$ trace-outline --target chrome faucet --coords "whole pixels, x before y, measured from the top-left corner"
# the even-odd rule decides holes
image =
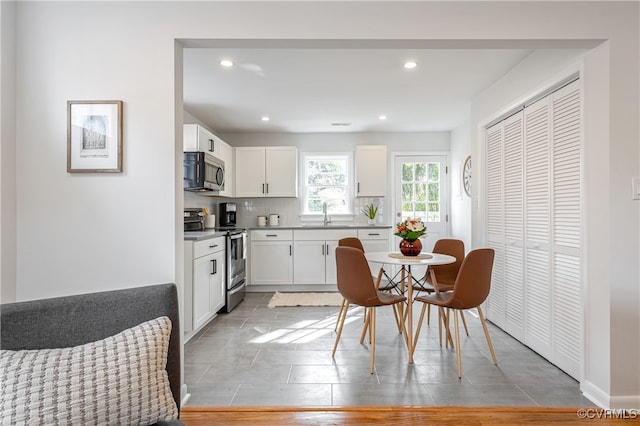
[[[331,223],[331,219],[327,216],[328,207],[326,202],[323,202],[323,206],[322,209],[324,216],[323,221],[323,225],[325,226],[330,223]]]

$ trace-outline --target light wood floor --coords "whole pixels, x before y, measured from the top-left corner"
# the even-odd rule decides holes
[[[501,426],[522,425],[570,425],[587,424],[610,425],[635,424],[634,420],[629,421],[635,413],[627,413],[627,418],[610,418],[614,415],[606,416],[604,411],[600,409],[525,407],[401,407],[361,406],[357,407],[302,408],[298,407],[182,407],[180,417],[186,426],[223,425],[276,425],[280,426],[293,425],[363,425],[376,424],[404,426],[409,425],[497,425]],[[588,420],[579,416],[585,413],[589,416]]]

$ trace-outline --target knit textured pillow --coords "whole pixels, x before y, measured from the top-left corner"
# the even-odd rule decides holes
[[[102,340],[70,348],[13,351],[0,350],[0,425],[89,425],[123,425],[127,424],[148,425],[161,420],[173,420],[177,418],[178,411],[170,389],[166,368],[171,322],[168,317],[159,317]]]

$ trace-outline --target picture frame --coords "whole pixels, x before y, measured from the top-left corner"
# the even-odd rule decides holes
[[[73,100],[67,102],[67,173],[122,173],[123,144],[123,125],[122,120],[123,100]]]

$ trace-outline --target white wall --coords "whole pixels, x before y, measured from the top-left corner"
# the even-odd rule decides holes
[[[602,291],[610,295],[610,322],[601,336],[589,335],[588,341],[598,338],[601,344],[587,347],[585,380],[601,391],[603,405],[640,404],[639,260],[640,216],[637,202],[630,201],[629,178],[640,175],[638,141],[638,4],[634,2],[404,2],[260,2],[18,2],[17,9],[16,111],[17,199],[14,203],[3,191],[2,202],[17,204],[17,299],[37,298],[156,282],[182,280],[179,218],[182,202],[177,187],[179,138],[176,98],[175,39],[216,39],[221,46],[245,43],[272,47],[285,39],[296,47],[323,46],[322,40],[335,40],[345,47],[367,44],[379,47],[377,40],[392,40],[385,46],[546,47],[583,47],[595,39],[608,39],[608,55],[595,55],[585,62],[585,77],[604,93],[606,99],[591,100],[586,110],[589,115],[594,103],[608,102],[609,115],[585,130],[587,140],[594,140],[584,157],[591,162],[594,144],[605,144],[608,161],[599,172],[607,184],[605,193],[588,186],[589,201],[601,199],[593,214],[602,221],[587,223],[589,275],[603,275]],[[116,175],[70,175],[66,173],[66,101],[70,99],[121,99],[125,102],[124,173]],[[587,300],[588,313],[602,310],[602,300]],[[471,116],[472,148],[476,141],[475,123],[481,118]],[[611,361],[603,365],[594,363],[608,353]],[[11,54],[2,49],[2,61],[11,60]],[[604,237],[601,242],[593,240],[595,233]]]
[[[174,115],[174,45],[164,26],[139,19],[147,13],[147,6],[133,6],[127,2],[114,5],[102,3],[49,3],[19,2],[17,17],[17,75],[17,188],[18,194],[17,243],[18,299],[23,300],[164,282],[176,282],[175,150]],[[124,100],[124,131],[123,174],[70,174],[66,172],[66,101],[83,99],[92,100],[115,99]]]
[[[451,175],[451,219],[451,227],[452,237],[463,241],[467,252],[474,248],[472,241],[472,219],[471,198],[465,193],[462,183],[462,168],[466,159],[471,153],[471,145],[470,124],[468,116],[467,119],[451,132],[451,148],[450,153]],[[474,172],[473,167],[474,165],[472,160],[472,177]]]
[[[16,76],[15,62],[16,58],[16,37],[15,32],[16,2],[0,2],[0,48],[2,55],[0,63],[0,195],[0,303],[14,302],[16,298],[16,245],[17,237],[15,224],[17,211],[16,204],[16,116],[15,112],[16,94],[15,82]]]

